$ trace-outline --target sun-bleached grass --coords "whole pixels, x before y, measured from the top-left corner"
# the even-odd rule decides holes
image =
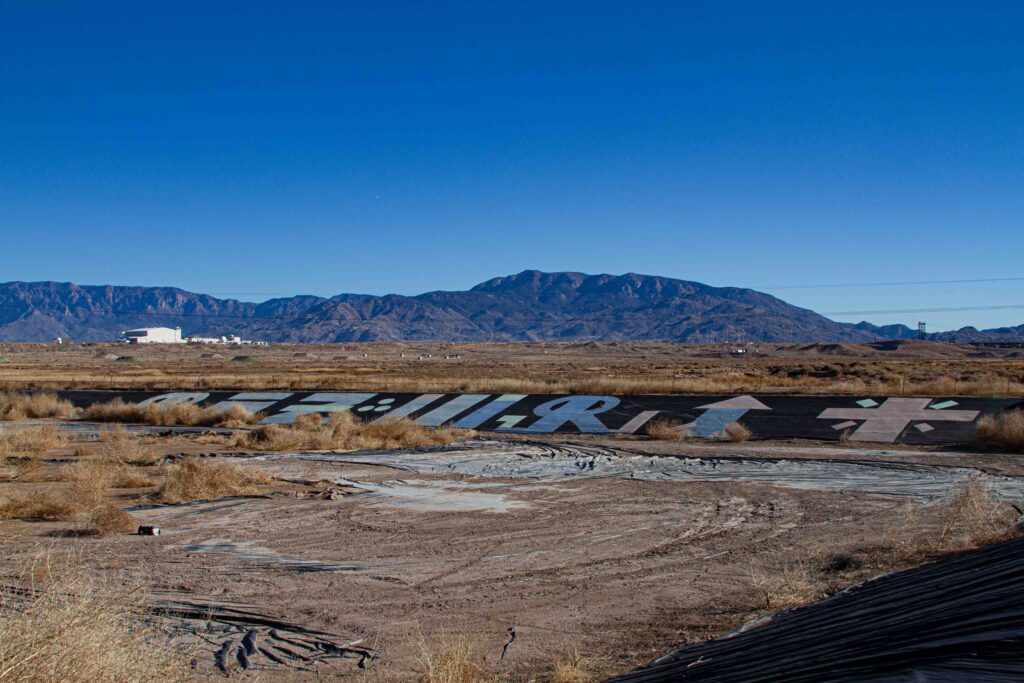
[[[979,419],[976,426],[976,440],[979,445],[988,448],[996,448],[1011,452],[1024,453],[1024,411],[1019,410],[1005,412],[997,416],[986,415]]]
[[[77,508],[69,501],[49,492],[39,491],[34,491],[24,494],[14,494],[0,500],[0,519],[17,519],[27,521],[67,521],[75,519],[78,512]]]
[[[36,426],[16,426],[0,429],[0,458],[22,455],[36,456],[67,444],[69,440],[67,432],[52,424],[47,424]]]
[[[792,560],[775,560],[769,559],[757,562],[750,567],[751,580],[754,586],[763,596],[764,607],[774,610],[784,609],[808,603],[821,598],[824,594],[821,581],[816,575],[815,568],[810,561]]]
[[[100,445],[98,450],[100,457],[109,462],[126,465],[150,465],[155,463],[157,458],[141,436],[126,429],[119,424],[113,427],[101,430],[99,436]]]
[[[128,403],[117,397],[109,402],[91,405],[81,411],[81,419],[89,421],[146,424],[161,426],[202,426],[239,427],[257,423],[260,418],[240,405],[233,405],[227,408],[220,408],[212,406],[203,407],[187,402],[142,404]]]
[[[138,520],[130,514],[111,504],[105,504],[93,510],[89,517],[87,531],[98,536],[105,536],[116,533],[129,533],[138,530]]]
[[[73,418],[77,412],[74,406],[68,401],[60,399],[55,395],[50,393],[19,393],[5,392],[0,394],[0,421],[53,418],[66,419]]]
[[[1012,535],[1015,510],[1008,502],[997,497],[980,477],[971,477],[950,493],[943,504],[941,518],[941,529],[935,544],[936,551],[969,549],[1008,538]]]
[[[261,471],[222,462],[216,462],[188,456],[181,462],[167,468],[164,478],[156,493],[156,498],[162,503],[175,503],[228,496],[249,495],[261,492],[268,485],[273,482],[273,478]]]
[[[733,422],[725,426],[723,433],[723,438],[730,441],[738,443],[748,441],[751,435],[750,430],[739,422]]]
[[[993,493],[981,477],[971,477],[949,492],[939,504],[926,506],[907,500],[894,521],[883,530],[882,542],[896,562],[905,563],[922,561],[943,553],[974,548],[1013,537],[1021,531],[1014,525],[1018,515],[1013,505]]]
[[[0,584],[0,680],[25,683],[94,683],[99,681],[175,683],[193,678],[186,655],[168,645],[166,635],[155,631],[147,622],[141,598],[141,587],[118,579],[106,579],[87,570],[81,557],[71,554],[56,557],[44,552],[18,571],[19,579],[12,585]]]
[[[236,436],[236,447],[248,450],[281,451],[298,449],[331,450],[392,449],[445,444],[473,437],[473,432],[466,430],[424,427],[407,418],[397,418],[374,422],[364,423],[347,412],[333,412],[325,419],[314,413],[296,416],[294,423],[288,426],[276,425],[262,425],[249,433]]]
[[[554,663],[548,683],[591,683],[597,680],[592,659],[582,655],[578,652],[574,651],[569,653]]]
[[[421,673],[417,680],[421,683],[501,683],[504,679],[493,671],[495,656],[489,656],[487,644],[482,638],[463,632],[445,632],[420,640],[419,662]]]
[[[685,438],[685,434],[679,422],[665,418],[656,418],[647,424],[645,430],[646,435],[653,439],[668,441],[677,441]]]

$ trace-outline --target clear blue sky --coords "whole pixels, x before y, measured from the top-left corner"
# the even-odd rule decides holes
[[[712,283],[763,288],[797,304],[825,312],[1024,304],[1024,281],[877,287],[774,289],[779,286],[1024,277],[1024,2],[485,2],[64,2],[5,0],[0,7],[0,280],[68,280],[81,283],[167,285],[253,300],[300,293],[404,293],[465,288],[490,277],[528,269],[657,274]],[[995,311],[832,316],[880,323],[928,321],[930,329],[1024,323],[1024,308]]]

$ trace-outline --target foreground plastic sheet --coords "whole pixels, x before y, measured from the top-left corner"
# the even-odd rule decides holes
[[[985,682],[1024,680],[1024,538],[941,559],[934,564],[884,576],[851,588],[818,603],[761,620],[721,638],[671,652],[643,668],[611,679],[620,683],[630,682],[705,681],[750,683],[848,681],[937,682],[960,681]]]

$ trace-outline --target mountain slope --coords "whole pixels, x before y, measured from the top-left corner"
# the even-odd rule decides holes
[[[0,284],[0,341],[47,341],[61,335],[79,341],[117,340],[123,330],[145,326],[180,326],[185,334],[219,335],[236,333],[251,339],[286,342],[397,341],[623,341],[666,340],[686,342],[759,341],[863,341],[914,336],[906,326],[849,325],[836,322],[763,293],[748,289],[711,287],[700,283],[630,273],[618,276],[527,271],[511,276],[495,278],[465,291],[436,291],[414,296],[341,294],[330,298],[303,296],[274,299],[259,304],[218,298],[169,287],[84,286],[52,282]],[[1006,335],[1022,328],[1000,330]]]

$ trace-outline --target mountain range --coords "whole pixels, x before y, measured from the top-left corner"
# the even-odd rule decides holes
[[[244,338],[271,342],[476,341],[668,341],[698,343],[755,341],[766,342],[862,342],[916,337],[916,331],[904,325],[842,324],[762,292],[638,274],[594,275],[572,272],[545,273],[533,270],[484,282],[466,291],[436,291],[415,296],[342,294],[328,298],[302,295],[256,303],[217,298],[170,287],[90,286],[53,282],[11,282],[0,285],[0,341],[48,341],[60,336],[82,342],[118,340],[124,330],[140,327],[181,327],[184,335],[240,335]],[[929,335],[930,339],[969,341],[1024,341],[1023,326],[981,331],[971,328]]]

